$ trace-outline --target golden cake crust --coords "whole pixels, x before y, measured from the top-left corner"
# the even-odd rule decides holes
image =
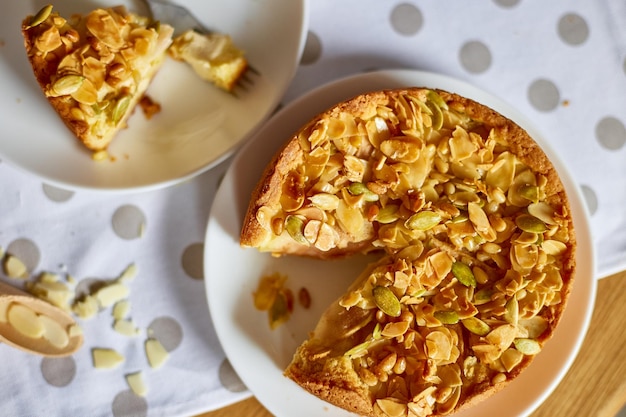
[[[240,236],[241,245],[280,255],[299,255],[328,258],[372,251],[382,252],[379,262],[369,265],[340,299],[327,308],[308,340],[300,345],[284,374],[317,397],[365,416],[442,416],[470,407],[499,391],[522,372],[551,337],[563,313],[574,280],[576,240],[567,195],[555,168],[536,142],[521,127],[495,111],[472,100],[441,90],[410,88],[366,93],[337,105],[313,118],[289,139],[268,164],[252,194]],[[410,176],[411,168],[420,173]]]

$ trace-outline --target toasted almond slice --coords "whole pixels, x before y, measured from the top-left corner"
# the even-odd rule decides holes
[[[12,278],[18,278],[25,279],[27,276],[27,268],[23,261],[14,255],[8,254],[5,259],[3,264],[6,275]]]
[[[127,297],[129,293],[129,289],[124,285],[120,283],[113,283],[102,288],[97,291],[95,295],[101,307],[105,308],[112,305],[117,302]]]
[[[123,355],[112,349],[104,348],[94,348],[92,351],[92,356],[94,367],[98,369],[113,369],[118,367],[125,359]]]
[[[123,335],[131,337],[136,336],[140,334],[140,330],[136,327],[132,321],[124,319],[115,320],[113,327],[115,331]]]
[[[126,381],[131,390],[137,395],[143,397],[147,394],[147,387],[144,380],[142,371],[139,371],[134,373],[128,374],[125,377]]]
[[[18,303],[11,303],[8,310],[7,315],[8,321],[14,329],[25,336],[32,338],[39,338],[43,336],[44,332],[44,327],[39,319],[38,315],[30,308]]]
[[[130,301],[126,299],[125,300],[121,300],[116,303],[115,304],[112,311],[112,315],[114,319],[119,320],[123,319],[127,317],[130,311]]]
[[[149,338],[145,343],[145,350],[148,361],[151,368],[159,368],[166,362],[169,357],[169,353],[157,339]]]
[[[43,337],[51,343],[54,347],[61,349],[65,348],[69,343],[69,336],[67,330],[62,327],[59,323],[50,317],[45,315],[40,315],[39,320],[44,328]]]

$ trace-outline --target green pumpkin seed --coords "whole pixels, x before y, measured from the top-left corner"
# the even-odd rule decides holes
[[[523,338],[519,338],[514,340],[514,345],[517,350],[522,353],[526,355],[534,355],[538,354],[541,350],[541,346],[537,340],[533,339]]]
[[[539,202],[538,201],[539,189],[537,186],[528,185],[524,185],[519,188],[519,192],[520,196],[526,199],[535,203]]]
[[[458,280],[462,284],[468,287],[476,287],[477,283],[474,275],[470,267],[466,264],[459,261],[457,261],[452,264],[452,273]]]
[[[399,215],[397,214],[398,210],[398,206],[394,205],[389,205],[380,209],[380,210],[376,216],[375,220],[380,223],[385,224],[391,223],[399,219]]]
[[[119,123],[127,112],[131,99],[130,95],[125,95],[118,100],[112,110],[112,119],[115,124]]]
[[[268,316],[269,322],[271,329],[274,329],[280,325],[288,320],[290,313],[289,315],[288,303],[285,295],[281,292],[279,292],[276,297],[273,303],[268,312]]]
[[[442,219],[441,215],[435,212],[426,210],[417,213],[413,215],[405,222],[405,226],[409,229],[414,230],[426,231],[434,227],[440,223]]]
[[[474,305],[481,305],[490,302],[493,294],[493,290],[489,288],[483,288],[475,293],[474,296]]]
[[[459,319],[458,313],[455,311],[436,311],[433,316],[443,324],[454,324],[458,323]]]
[[[27,28],[25,29],[31,29],[29,28],[35,27],[44,22],[50,15],[53,9],[53,6],[49,4],[40,9],[39,12],[34,15],[31,19]]]
[[[363,356],[367,351],[372,342],[371,340],[368,340],[357,345],[345,352],[344,355],[345,356],[350,358]]]
[[[373,340],[377,340],[381,338],[382,338],[382,327],[380,323],[376,323],[372,335]]]
[[[52,88],[56,94],[61,95],[69,95],[77,91],[82,85],[85,79],[83,75],[70,74],[59,78],[52,84]]]
[[[533,216],[528,214],[523,214],[515,218],[516,225],[522,230],[531,233],[542,233],[547,231],[547,227],[544,222]]]
[[[290,236],[297,242],[308,246],[309,243],[304,236],[303,231],[304,225],[304,221],[301,217],[294,215],[288,215],[285,220],[285,228]]]
[[[387,287],[381,286],[377,286],[373,288],[372,292],[376,306],[384,313],[392,317],[396,317],[400,316],[401,312],[401,305],[398,299],[394,293]]]
[[[467,212],[460,212],[460,214],[450,219],[450,222],[455,224],[457,223],[461,223],[469,220],[469,216],[468,216]]]
[[[437,130],[441,129],[443,125],[443,114],[441,109],[436,105],[429,101],[428,103],[427,101],[427,106],[429,107],[432,112],[431,118],[432,122],[432,129]]]
[[[482,336],[486,336],[491,330],[490,326],[481,320],[475,317],[470,317],[461,321],[464,327],[471,332],[477,335]]]
[[[437,107],[443,110],[448,110],[448,106],[446,103],[436,91],[430,90],[429,90],[427,94],[427,98],[430,102],[434,103]]]
[[[358,182],[352,182],[348,187],[349,193],[356,196],[360,195],[364,195],[364,199],[369,202],[378,201],[379,197],[377,194],[368,189],[366,185],[362,183]]]
[[[351,357],[349,358],[359,357],[366,353],[370,346],[376,341],[382,338],[382,327],[380,323],[376,323],[371,336],[369,339],[355,346],[344,353],[344,356]]]

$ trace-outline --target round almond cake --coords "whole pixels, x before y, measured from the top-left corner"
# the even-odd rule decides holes
[[[323,259],[375,251],[381,254],[323,314],[310,336],[297,350],[284,374],[316,397],[363,416],[438,416],[452,414],[494,394],[516,378],[531,362],[552,335],[565,308],[574,278],[576,240],[566,192],[555,168],[537,143],[517,124],[482,104],[449,92],[423,87],[365,93],[319,114],[287,140],[268,165],[252,195],[240,235],[241,245],[277,255],[304,255]]]

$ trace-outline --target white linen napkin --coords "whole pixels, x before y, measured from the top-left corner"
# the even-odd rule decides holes
[[[0,345],[0,401],[4,416],[188,416],[251,396],[233,372],[216,337],[207,308],[202,277],[202,245],[211,201],[228,161],[185,184],[140,194],[117,195],[59,189],[0,161],[0,246],[21,257],[33,277],[44,271],[73,276],[80,291],[90,281],[115,279],[129,264],[136,264],[139,273],[130,284],[131,319],[141,331],[137,337],[123,336],[113,331],[110,308],[81,323],[85,332],[85,347],[68,359],[43,359]],[[310,30],[301,65],[284,99],[283,106],[317,85],[354,73],[387,68],[413,68],[446,74],[472,83],[513,105],[540,129],[572,173],[588,205],[597,259],[598,278],[626,269],[626,109],[626,3],[620,0],[549,2],[538,0],[497,0],[471,3],[461,0],[442,2],[383,2],[372,0],[310,1]],[[126,358],[117,369],[95,369],[90,355],[93,348],[113,348]],[[152,370],[146,360],[144,344],[148,337],[158,338],[170,354],[162,368]],[[141,370],[149,392],[143,398],[130,393],[124,376]],[[19,286],[21,282],[0,273],[0,279]]]

